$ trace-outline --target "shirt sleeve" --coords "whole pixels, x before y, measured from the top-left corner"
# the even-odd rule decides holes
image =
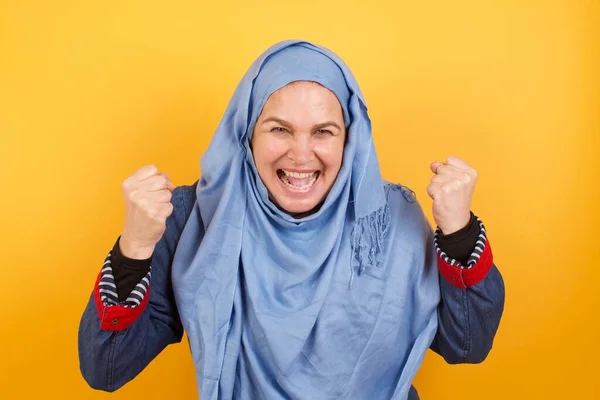
[[[486,359],[492,348],[494,340],[503,313],[505,298],[505,291],[503,279],[493,260],[493,256],[485,227],[480,219],[472,215],[471,222],[462,230],[450,235],[444,236],[438,228],[434,233],[432,253],[436,254],[438,269],[443,278],[440,278],[440,303],[438,307],[438,329],[430,348],[441,356],[449,363],[478,363]]]
[[[78,333],[78,351],[80,371],[86,382],[93,388],[111,392],[118,389],[133,379],[156,357],[170,344],[181,342],[183,335],[183,328],[176,305],[171,277],[171,269],[179,239],[194,203],[196,183],[192,186],[180,186],[174,189],[172,197],[173,213],[167,218],[165,232],[157,244],[151,258],[151,266],[139,282],[128,293],[117,286],[122,281],[118,278],[118,257],[113,248],[105,257],[102,268],[97,268],[98,274],[89,300],[80,321]],[[121,300],[119,294],[126,298]]]
[[[119,248],[119,237],[112,249],[108,254],[103,265],[98,286],[101,301],[103,306],[108,306],[121,305],[127,307],[137,307],[141,305],[148,290],[151,276],[151,258],[143,260],[136,260],[127,258],[122,255]]]
[[[468,225],[459,231],[449,235],[443,235],[439,226],[436,230],[434,236],[434,243],[437,256],[439,269],[442,276],[451,284],[463,289],[476,284],[486,277],[493,264],[493,255],[488,241],[484,224],[477,216],[471,213],[471,219]]]
[[[120,236],[115,243],[111,251],[110,256],[112,272],[114,277],[119,302],[125,302],[131,293],[138,298],[141,293],[135,293],[134,290],[138,291],[144,290],[145,284],[144,278],[150,279],[149,273],[151,268],[151,263],[152,257],[145,259],[132,259],[123,255],[119,247]],[[142,287],[137,285],[141,283]]]
[[[98,313],[101,319],[101,329],[110,330],[120,330],[125,329],[131,325],[140,316],[147,304],[150,290],[151,266],[144,276],[126,296],[124,300],[120,300],[117,290],[117,285],[113,271],[112,264],[113,255],[112,250],[108,253],[97,279],[97,283],[94,289],[94,298]]]
[[[480,225],[476,216],[471,212],[471,216],[469,222],[465,227],[458,231],[448,235],[444,235],[439,227],[436,231],[437,235],[436,236],[438,248],[447,255],[448,258],[455,260],[463,265],[467,265],[469,258],[473,252],[479,238],[480,230]]]

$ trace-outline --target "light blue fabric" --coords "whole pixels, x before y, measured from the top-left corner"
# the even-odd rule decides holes
[[[353,399],[406,398],[412,380],[437,328],[436,306],[440,296],[429,229],[417,203],[409,203],[381,178],[364,98],[349,68],[331,51],[306,42],[288,41],[273,45],[254,62],[237,87],[201,163],[202,177],[197,189],[197,201],[179,241],[173,265],[173,287],[180,316],[191,345],[201,399]],[[313,80],[333,91],[342,105],[348,133],[342,167],[334,185],[321,208],[313,214],[297,220],[272,204],[255,168],[249,142],[256,121],[268,97],[279,88],[298,80]]]

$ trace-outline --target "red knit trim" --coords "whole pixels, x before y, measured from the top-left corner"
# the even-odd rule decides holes
[[[141,304],[135,307],[126,307],[122,305],[116,305],[106,306],[102,304],[99,288],[101,273],[100,273],[97,278],[94,290],[94,298],[99,318],[101,322],[100,329],[111,331],[118,331],[126,329],[136,321],[144,310],[148,302],[150,294],[150,286],[147,290]]]
[[[454,266],[446,262],[437,254],[439,271],[444,278],[451,284],[457,287],[464,289],[470,286],[474,286],[486,277],[490,270],[493,264],[493,256],[490,244],[488,238],[481,256],[475,265],[468,269],[460,266]]]

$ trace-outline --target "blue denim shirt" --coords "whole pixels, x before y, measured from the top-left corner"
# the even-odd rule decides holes
[[[190,186],[180,186],[173,191],[172,202],[174,207],[172,215],[167,219],[165,233],[158,243],[152,256],[152,271],[147,303],[139,315],[127,328],[119,330],[106,329],[106,324],[119,322],[115,319],[106,322],[106,318],[112,318],[93,293],[82,316],[79,329],[78,344],[80,367],[83,377],[92,388],[111,392],[117,390],[140,373],[167,345],[180,342],[183,335],[183,329],[174,300],[171,278],[171,266],[179,238],[195,200],[195,184]],[[443,357],[449,364],[482,362],[490,352],[503,310],[505,293],[503,280],[496,266],[492,265],[484,278],[474,285],[462,289],[441,276],[440,281],[441,300],[438,307],[438,331],[429,348]],[[414,386],[409,393],[408,399],[419,399]]]

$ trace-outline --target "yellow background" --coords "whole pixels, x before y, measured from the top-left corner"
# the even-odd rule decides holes
[[[301,37],[329,47],[345,59],[353,70],[367,98],[384,176],[414,188],[430,218],[431,203],[426,194],[430,162],[453,153],[464,158],[481,173],[472,207],[487,225],[496,260],[506,281],[507,295],[505,314],[491,355],[482,365],[450,366],[429,352],[415,382],[423,399],[598,399],[599,341],[598,324],[600,188],[600,1],[526,1],[520,0],[336,1],[0,1],[0,247],[0,399],[76,398],[81,399],[194,399],[197,393],[188,345],[171,346],[135,380],[112,396],[89,389],[79,374],[76,342],[79,319],[104,258],[120,231],[124,217],[120,183],[142,164],[153,163],[170,174],[176,185],[192,183],[199,176],[199,160],[239,79],[256,56],[275,41]]]

